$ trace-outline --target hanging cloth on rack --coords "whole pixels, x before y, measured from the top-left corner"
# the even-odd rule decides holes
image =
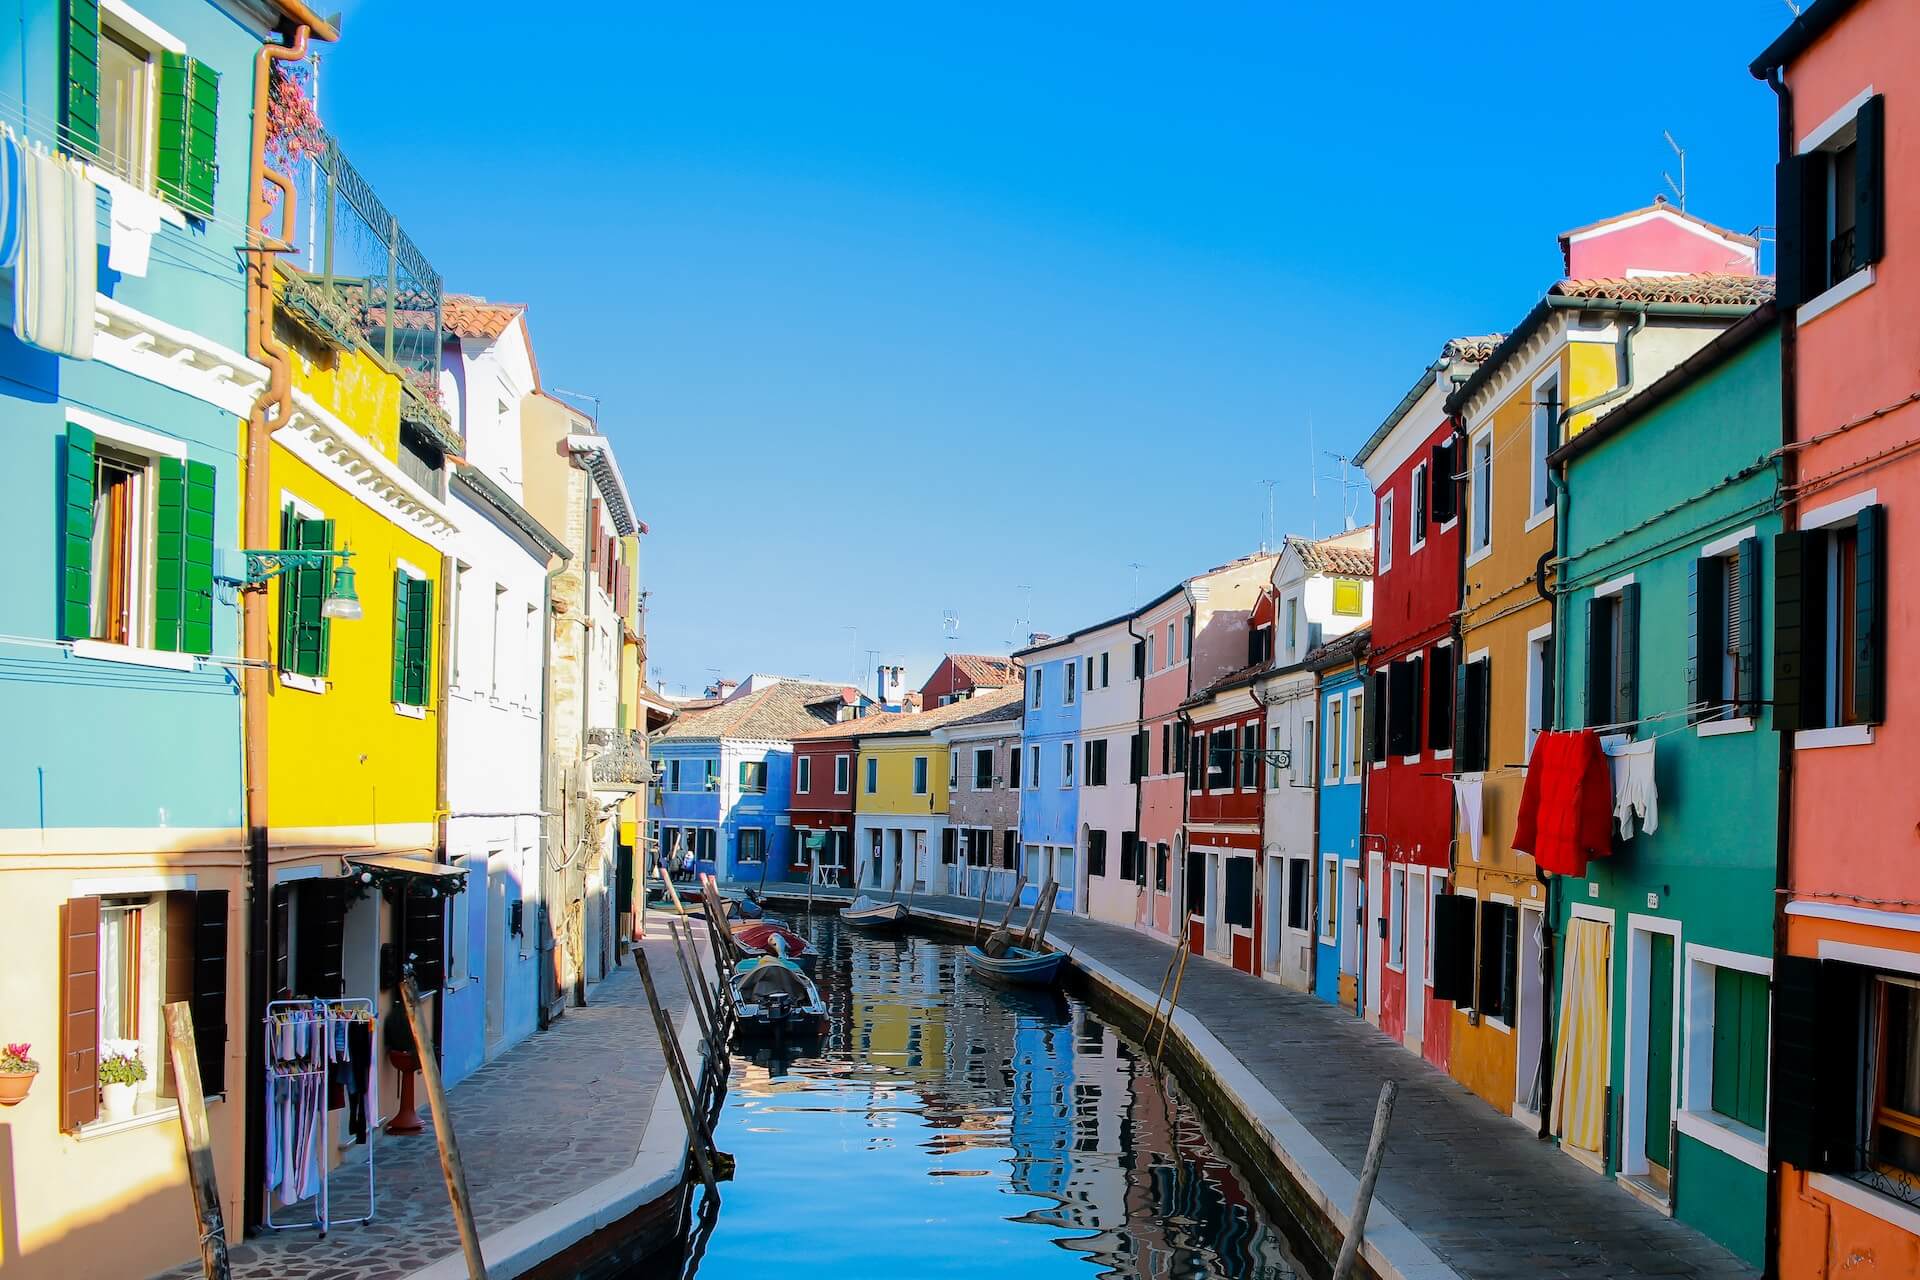
[[[24,201],[24,169],[26,154],[10,129],[0,126],[0,269],[13,268],[19,260],[25,214]]]
[[[1608,750],[1615,799],[1614,812],[1621,840],[1631,839],[1633,835],[1633,819],[1638,818],[1641,831],[1652,835],[1658,829],[1658,801],[1656,781],[1656,743],[1654,739],[1626,742]]]
[[[22,342],[77,360],[90,360],[93,353],[97,265],[96,193],[94,185],[78,167],[59,156],[29,150],[24,166],[23,232],[15,274],[13,332]]]
[[[1483,781],[1478,777],[1453,778],[1452,783],[1461,828],[1466,832],[1468,842],[1467,851],[1473,861],[1480,861],[1484,818]]]
[[[1514,850],[1532,854],[1541,870],[1567,876],[1583,875],[1588,858],[1610,854],[1613,815],[1611,775],[1597,736],[1591,729],[1568,732],[1548,732],[1538,735],[1529,762],[1511,846]]]
[[[113,270],[133,277],[144,277],[147,273],[153,237],[160,231],[163,203],[156,197],[129,186],[121,185],[110,189],[109,248],[107,266]]]

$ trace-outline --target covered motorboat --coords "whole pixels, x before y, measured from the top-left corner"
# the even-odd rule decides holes
[[[897,930],[904,924],[910,914],[907,905],[899,902],[880,902],[862,894],[839,912],[841,918],[850,925],[873,931]]]
[[[802,1034],[822,1029],[828,1012],[817,987],[794,960],[787,958],[783,941],[775,936],[773,954],[741,960],[735,968],[731,986],[740,1032],[764,1034]]]

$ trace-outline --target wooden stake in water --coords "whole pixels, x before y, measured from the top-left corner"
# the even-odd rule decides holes
[[[986,908],[988,886],[990,879],[990,869],[982,867],[982,884],[979,907],[973,932],[973,939],[976,943],[979,941],[980,929],[983,922]]]
[[[717,1197],[717,1185],[709,1157],[711,1140],[706,1133],[695,1100],[695,1090],[682,1074],[685,1065],[679,1057],[677,1042],[672,1033],[670,1021],[658,997],[646,955],[643,950],[636,953],[636,961],[661,1044],[665,1071],[672,1084],[688,1131],[689,1143],[708,1195]]]
[[[472,1211],[472,1204],[453,1129],[438,1062],[432,1047],[431,1027],[422,1010],[419,990],[411,972],[406,972],[401,981],[402,1000],[415,1047],[415,1058],[420,1064],[420,1074],[427,1093],[440,1162],[468,1270],[470,1280],[487,1280],[487,1272]]]
[[[216,1183],[216,1171],[189,1003],[181,1001],[166,1004],[164,1012],[190,1188],[196,1210],[201,1259],[206,1280],[229,1280],[230,1268],[222,1209]]]
[[[1355,1270],[1364,1236],[1365,1223],[1384,1156],[1385,1141],[1397,1093],[1397,1083],[1389,1079],[1382,1085],[1369,1144],[1362,1168],[1353,1213],[1332,1273],[1332,1280],[1349,1280]]]

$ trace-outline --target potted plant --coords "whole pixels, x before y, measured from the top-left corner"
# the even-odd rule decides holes
[[[109,1120],[121,1120],[130,1117],[133,1113],[138,1086],[147,1079],[147,1072],[140,1055],[141,1047],[137,1040],[109,1040],[102,1042],[98,1074],[101,1088],[103,1117]]]
[[[39,1064],[29,1056],[31,1045],[26,1043],[9,1043],[0,1047],[0,1106],[14,1106],[25,1098],[39,1070]]]

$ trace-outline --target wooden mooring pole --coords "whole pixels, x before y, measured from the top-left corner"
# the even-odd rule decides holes
[[[1365,1223],[1384,1156],[1385,1141],[1397,1093],[1397,1083],[1389,1079],[1382,1085],[1369,1144],[1362,1168],[1353,1212],[1332,1275],[1332,1280],[1348,1280],[1354,1274],[1364,1236]]]
[[[710,1156],[712,1144],[696,1100],[698,1089],[683,1074],[686,1070],[668,1016],[659,998],[646,956],[643,950],[636,953],[636,961],[661,1044],[665,1071],[672,1083],[688,1132],[689,1145],[708,1195],[718,1198],[718,1190]]]
[[[1186,964],[1191,951],[1190,946],[1183,946],[1178,952],[1178,961],[1173,980],[1172,990],[1165,1009],[1164,1018],[1160,1024],[1159,1037],[1154,1048],[1152,1061],[1154,1069],[1158,1069],[1167,1032],[1176,1008],[1179,994],[1183,981]]]
[[[470,1280],[487,1280],[486,1267],[472,1210],[472,1205],[431,1034],[431,1025],[422,1008],[418,986],[411,972],[405,972],[400,985],[401,995],[431,1113],[436,1145]]]
[[[189,1002],[179,1001],[166,1004],[164,1012],[189,1181],[197,1214],[199,1246],[205,1280],[230,1280],[230,1268],[223,1215],[216,1182],[216,1172]]]

